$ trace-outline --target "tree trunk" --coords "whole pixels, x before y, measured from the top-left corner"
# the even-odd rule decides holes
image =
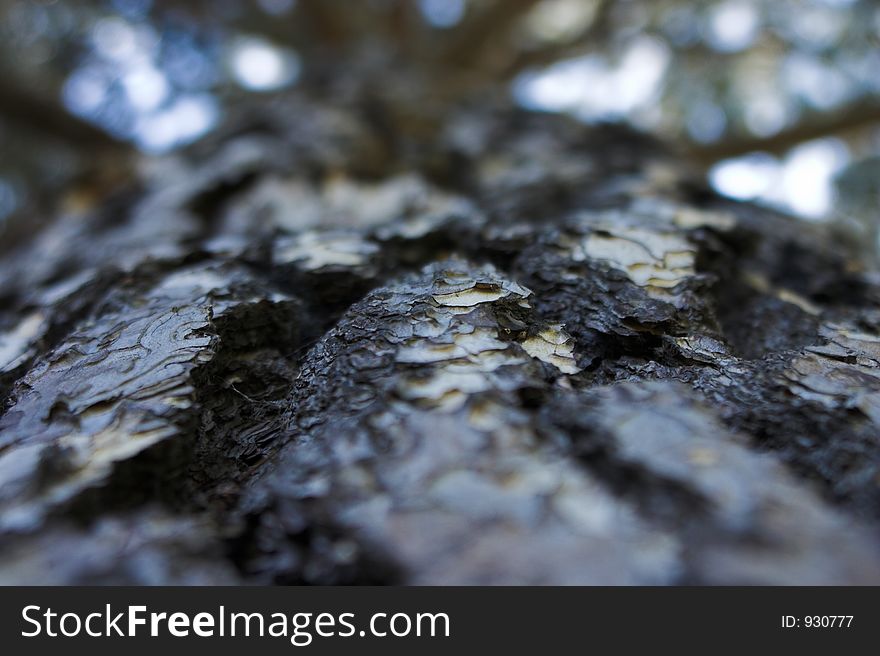
[[[820,229],[754,206],[721,200],[688,179],[687,166],[650,139],[615,126],[586,127],[564,119],[487,105],[443,112],[443,117],[317,97],[280,100],[182,156],[144,163],[138,181],[89,211],[63,213],[0,262],[4,302],[0,325],[0,581],[7,583],[370,583],[485,584],[879,583],[880,492],[880,278],[854,264]]]

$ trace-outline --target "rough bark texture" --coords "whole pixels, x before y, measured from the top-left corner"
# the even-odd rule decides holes
[[[720,200],[683,177],[684,166],[651,140],[612,126],[586,127],[558,118],[490,108],[449,111],[442,122],[386,117],[381,108],[286,98],[240,129],[144,171],[137,185],[85,214],[61,216],[3,257],[0,350],[0,581],[7,583],[643,583],[880,583],[880,335],[880,278],[858,268],[817,228],[759,208]]]

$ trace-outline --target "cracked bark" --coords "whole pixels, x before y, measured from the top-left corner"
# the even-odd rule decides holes
[[[880,579],[877,521],[880,498],[880,277],[859,267],[818,228],[753,206],[723,201],[686,179],[685,165],[645,137],[611,126],[588,128],[562,119],[491,107],[450,111],[441,125],[394,134],[361,107],[299,97],[269,106],[263,116],[142,174],[125,198],[78,216],[60,216],[0,262],[4,285],[0,329],[0,580],[6,583],[877,583]]]

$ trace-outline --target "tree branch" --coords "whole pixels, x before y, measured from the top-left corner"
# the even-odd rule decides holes
[[[602,41],[602,37],[612,34],[611,23],[612,8],[614,4],[612,0],[599,0],[592,19],[578,35],[564,41],[549,44],[545,46],[525,51],[518,54],[502,73],[504,79],[508,81],[527,69],[548,66],[556,62],[580,56],[597,50],[597,41]]]
[[[0,116],[20,126],[50,138],[58,140],[83,150],[118,151],[129,150],[130,146],[97,127],[92,125],[68,112],[57,100],[47,98],[37,93],[7,72],[3,76],[3,91],[0,95]]]
[[[690,145],[685,151],[691,160],[705,167],[710,166],[716,162],[758,151],[779,154],[802,142],[828,136],[842,134],[876,124],[880,124],[880,101],[873,99],[859,101],[829,113],[812,114],[800,122],[775,134],[765,137],[735,137],[716,143],[701,145]]]
[[[479,63],[501,41],[506,37],[522,16],[542,0],[496,0],[481,11],[476,13],[455,30],[449,46],[444,53],[444,60],[454,65],[459,66]]]

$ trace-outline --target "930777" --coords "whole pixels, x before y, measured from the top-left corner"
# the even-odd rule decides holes
[[[842,629],[851,628],[853,625],[854,616],[850,615],[807,615],[803,616],[783,615],[781,618],[781,624],[782,628],[805,628]]]

